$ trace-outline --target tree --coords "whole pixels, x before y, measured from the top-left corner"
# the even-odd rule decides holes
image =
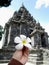
[[[4,31],[3,32],[3,28],[0,24],[0,41],[2,39],[2,35]]]
[[[13,0],[0,0],[0,7],[4,7],[2,6],[7,7],[12,3],[10,2]]]

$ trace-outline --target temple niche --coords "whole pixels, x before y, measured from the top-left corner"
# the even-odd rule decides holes
[[[33,31],[30,35],[31,35],[31,39],[34,39],[34,47],[38,47],[36,46],[41,47],[48,47],[48,36],[47,31],[46,33],[43,27],[42,29],[42,25],[41,27],[39,22],[37,23],[36,24]]]
[[[19,34],[23,34],[30,37],[32,41],[32,45],[34,48],[38,48],[43,47],[44,48],[48,47],[48,36],[47,31],[46,33],[43,27],[42,29],[42,25],[41,27],[40,23],[36,23],[36,21],[33,16],[32,17],[28,10],[24,7],[24,5],[21,6],[23,7],[19,7],[21,8],[17,11],[15,11],[12,17],[13,18],[10,18],[8,22],[5,24],[4,31],[4,42],[2,48],[1,50],[0,48],[0,62],[8,62],[12,56],[13,52],[16,50],[15,47],[16,43],[15,45],[14,40],[15,37],[21,35]]]

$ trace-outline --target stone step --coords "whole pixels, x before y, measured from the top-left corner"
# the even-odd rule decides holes
[[[36,54],[31,54],[28,56],[30,56],[33,57],[31,56],[35,57],[38,55]]]
[[[11,60],[0,60],[0,63],[6,63],[10,61]]]

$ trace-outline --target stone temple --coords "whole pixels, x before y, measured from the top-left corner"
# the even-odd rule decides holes
[[[23,6],[25,5],[22,5],[18,11],[15,11],[12,17],[13,18],[10,18],[8,22],[5,24],[4,31],[3,44],[2,49],[0,49],[0,62],[7,62],[11,59],[12,55],[15,51],[16,50],[15,47],[16,43],[15,45],[14,40],[15,37],[21,35],[19,34],[23,34],[30,37],[32,41],[33,47],[32,51],[30,53],[28,62],[31,62],[38,65],[41,65],[45,63],[45,59],[44,61],[45,57],[44,56],[46,55],[44,55],[46,51],[42,49],[48,49],[49,48],[48,41],[48,35],[46,31],[45,33],[45,29],[41,26],[39,22],[37,23],[35,19],[34,20],[33,15],[32,17],[28,10]],[[49,55],[48,53],[45,54]]]

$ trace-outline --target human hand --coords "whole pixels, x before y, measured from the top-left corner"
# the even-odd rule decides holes
[[[23,64],[24,65],[25,65],[28,59],[29,51],[29,49],[28,48],[24,46],[22,50],[16,50],[15,53],[14,53],[12,58],[16,59],[17,60]]]

